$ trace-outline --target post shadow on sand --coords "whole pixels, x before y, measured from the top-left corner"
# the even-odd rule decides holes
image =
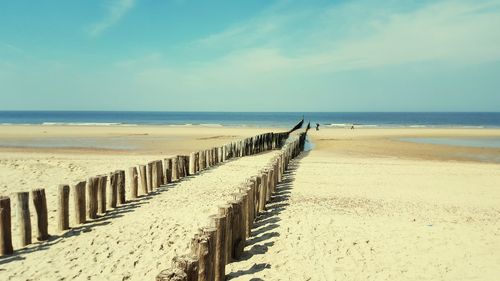
[[[147,201],[151,200],[154,196],[167,191],[170,189],[175,187],[185,179],[183,178],[178,181],[164,185],[148,194],[142,195],[137,198],[132,200],[128,200],[126,204],[122,205],[118,205],[116,209],[109,209],[105,214],[97,216],[98,218],[91,220],[89,218],[85,224],[75,226],[62,233],[56,234],[50,234],[49,239],[45,241],[35,242],[23,248],[15,250],[13,254],[11,255],[0,257],[0,265],[19,260],[23,260],[25,259],[24,255],[34,252],[46,250],[51,246],[62,241],[65,238],[67,238],[80,235],[80,234],[92,231],[94,228],[110,224],[112,219],[125,216],[124,214],[132,212],[143,205],[148,203]]]
[[[50,234],[49,239],[45,241],[35,242],[23,248],[15,250],[13,254],[11,255],[0,257],[0,265],[8,263],[13,261],[25,259],[24,255],[34,252],[46,250],[51,246],[62,241],[63,239],[79,235],[83,233],[89,232],[96,227],[107,225],[110,223],[110,219],[121,217],[125,214],[131,212],[145,204],[155,196],[165,192],[176,187],[181,183],[185,181],[189,181],[196,177],[204,174],[213,172],[217,168],[224,164],[238,160],[240,158],[231,158],[225,162],[217,164],[197,173],[197,174],[184,177],[174,182],[164,185],[148,194],[142,195],[136,199],[128,200],[126,204],[117,206],[117,208],[109,210],[104,214],[93,220],[89,220],[84,224],[72,227],[65,232],[58,234]],[[263,151],[255,155],[259,155],[264,153],[268,153],[270,151]],[[255,156],[253,155],[249,155],[248,157]]]
[[[269,239],[280,236],[279,232],[274,230],[280,226],[279,222],[281,221],[280,215],[286,208],[289,204],[288,202],[295,177],[295,173],[300,165],[300,160],[307,156],[308,152],[303,152],[302,154],[290,162],[288,169],[285,173],[283,181],[276,186],[276,191],[271,197],[271,202],[266,205],[266,211],[260,215],[259,215],[254,224],[251,233],[251,238],[247,240],[245,250],[240,261],[248,260],[257,255],[261,255],[267,253],[268,249],[274,245],[274,241],[268,241]],[[227,280],[241,276],[254,274],[256,273],[272,267],[271,263],[261,263],[257,264],[254,264],[249,268],[245,270],[239,270],[235,272],[232,272],[227,275]],[[263,280],[259,278],[252,278],[252,281]]]

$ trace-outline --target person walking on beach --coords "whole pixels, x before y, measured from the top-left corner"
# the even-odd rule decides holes
[[[316,131],[319,131],[320,124],[318,123],[316,123]]]

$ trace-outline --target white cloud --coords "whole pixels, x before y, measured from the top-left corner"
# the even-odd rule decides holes
[[[88,30],[89,34],[92,36],[98,36],[111,27],[116,24],[133,8],[135,4],[135,0],[115,0],[108,2],[107,9],[107,14],[105,18],[98,22],[92,25]]]
[[[356,11],[356,17],[363,13],[365,17],[352,19],[353,14],[345,14],[357,9],[371,9],[357,3],[334,7],[318,12],[309,19],[313,23],[303,30],[294,30],[292,26],[299,26],[305,13],[299,10],[300,16],[293,12],[277,16],[282,20],[274,21],[276,15],[271,14],[265,17],[260,17],[197,41],[188,48],[197,48],[198,53],[217,46],[228,51],[222,56],[195,62],[187,60],[173,65],[167,62],[168,55],[151,54],[137,60],[115,65],[134,77],[130,81],[138,91],[161,95],[172,93],[194,98],[204,93],[210,93],[229,102],[237,96],[251,95],[255,93],[272,93],[269,98],[281,97],[314,89],[325,93],[329,92],[328,76],[341,72],[366,69],[383,70],[389,67],[423,63],[429,65],[436,63],[463,66],[500,61],[500,9],[500,1],[446,1],[431,4],[409,11],[402,12],[390,9],[379,9],[375,15],[369,15],[370,11]],[[345,24],[342,36],[337,36],[339,20]],[[307,15],[314,15],[313,11],[308,11]]]

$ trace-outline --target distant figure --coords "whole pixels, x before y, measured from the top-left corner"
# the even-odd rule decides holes
[[[354,125],[352,125],[351,128],[352,131],[354,129]]]
[[[316,131],[319,131],[320,124],[318,123],[316,123]]]

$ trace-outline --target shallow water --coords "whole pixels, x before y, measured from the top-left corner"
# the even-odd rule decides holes
[[[90,148],[105,149],[128,150],[136,149],[139,147],[126,138],[96,138],[88,137],[84,138],[50,137],[43,137],[45,138],[13,139],[0,139],[0,147],[9,147],[44,148]]]
[[[423,137],[417,138],[399,138],[399,140],[410,142],[419,143],[433,144],[442,145],[461,146],[468,147],[493,148],[500,148],[500,137],[482,137],[478,138],[464,137],[463,138],[457,137],[435,137],[431,138]]]

